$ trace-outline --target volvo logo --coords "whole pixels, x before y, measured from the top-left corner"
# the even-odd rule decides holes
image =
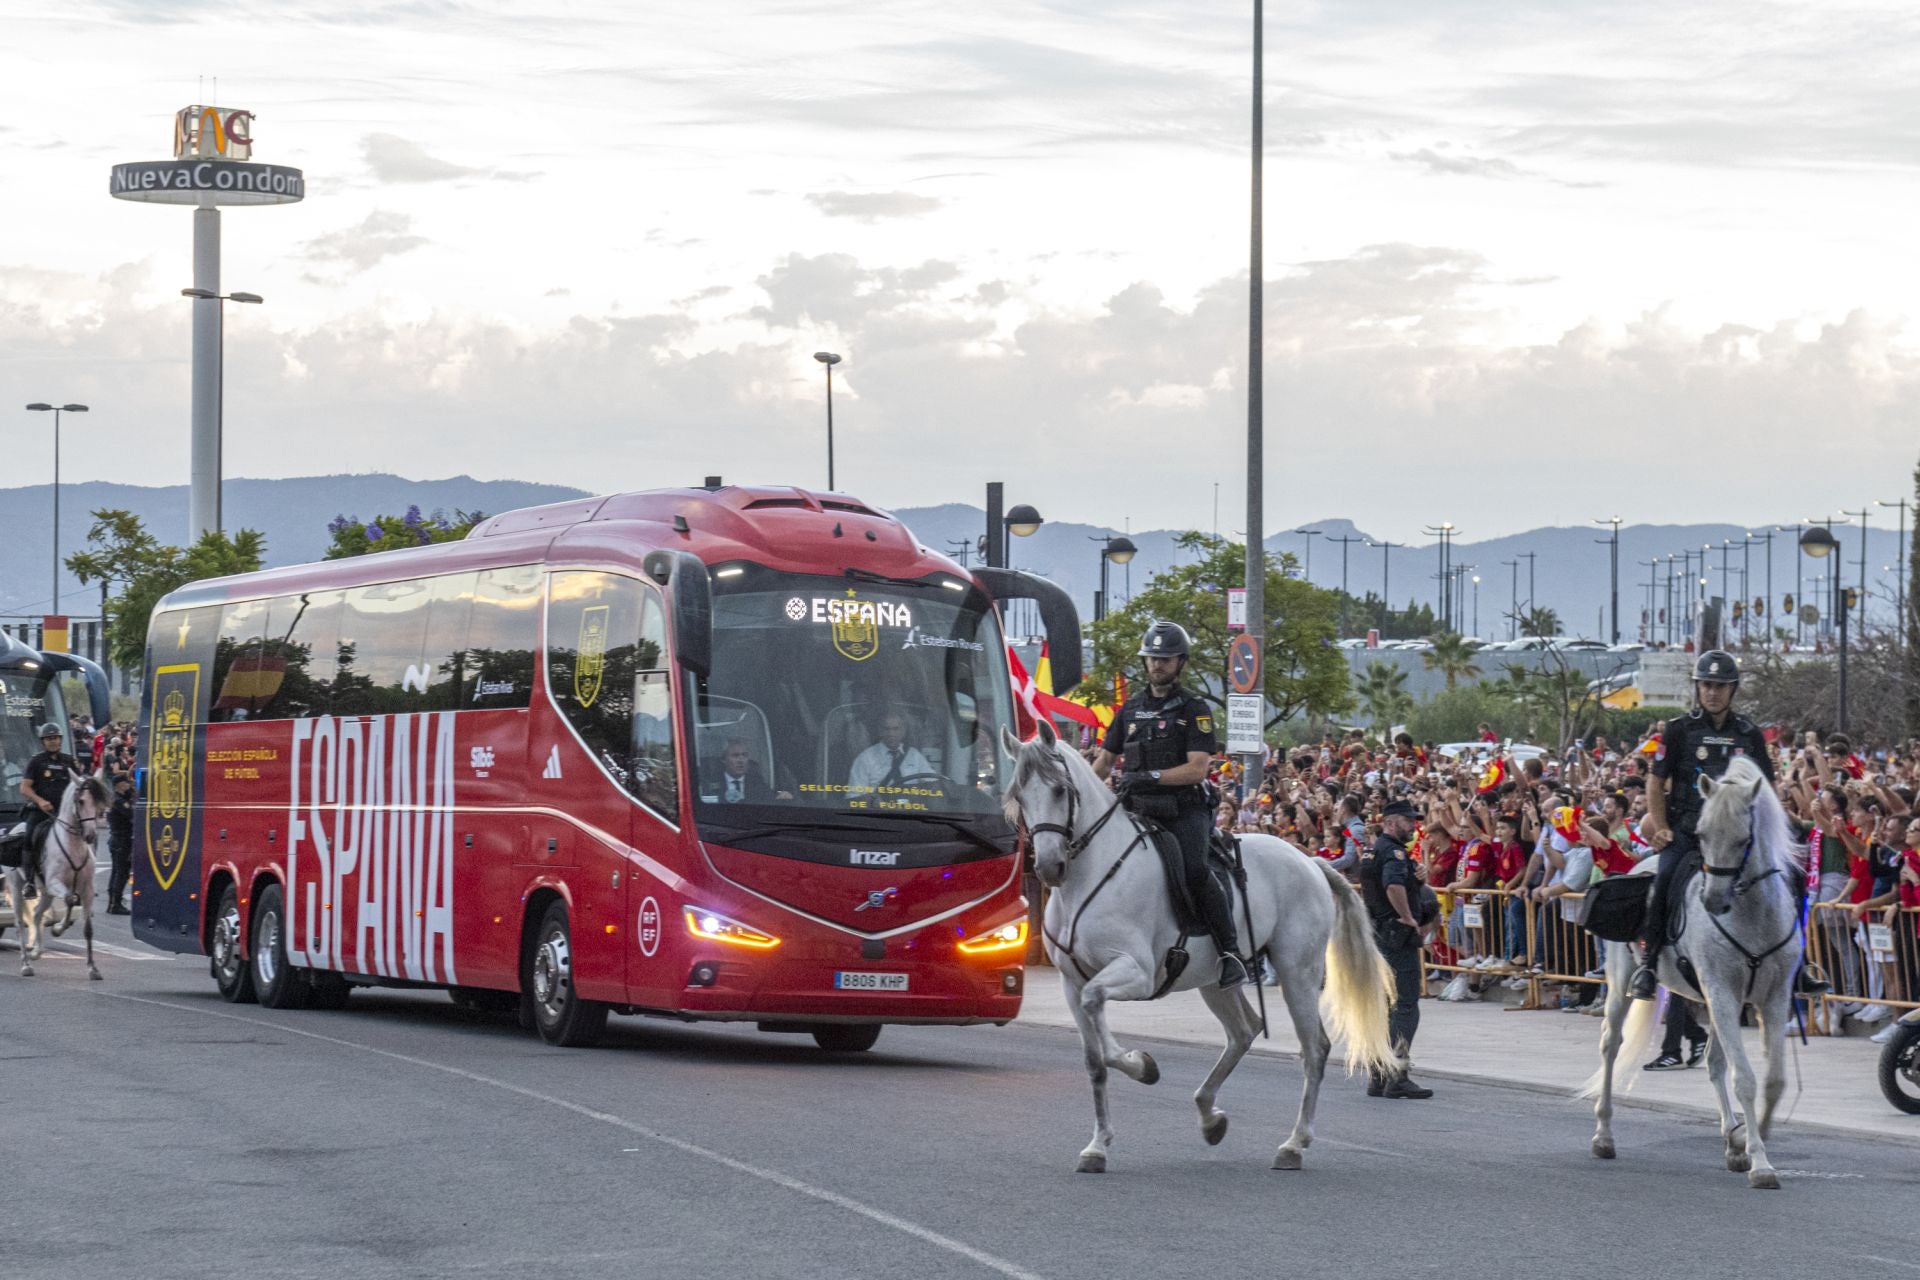
[[[895,886],[883,889],[870,891],[866,896],[866,900],[861,903],[855,908],[856,912],[887,906],[889,899],[897,896],[898,890]]]

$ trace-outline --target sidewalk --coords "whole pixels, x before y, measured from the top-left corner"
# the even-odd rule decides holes
[[[1554,1010],[1510,1011],[1493,1002],[1448,1003],[1430,999],[1421,1002],[1421,1023],[1415,1044],[1414,1072],[1420,1080],[1490,1083],[1571,1097],[1597,1067],[1601,1019]],[[1814,1037],[1802,1047],[1796,1034],[1790,1041],[1786,1088],[1781,1105],[1781,1124],[1920,1146],[1920,1117],[1899,1113],[1881,1096],[1876,1077],[1880,1047],[1861,1037]],[[1109,1025],[1120,1041],[1151,1039],[1219,1047],[1224,1033],[1196,993],[1188,990],[1155,1001],[1109,1004]],[[1616,1092],[1616,1105],[1717,1117],[1704,1062],[1698,1069],[1639,1074],[1630,1093]],[[1020,1024],[1075,1029],[1058,974],[1050,968],[1030,968]],[[1297,1057],[1298,1044],[1276,987],[1266,989],[1271,1039],[1256,1040],[1252,1054]],[[1761,1061],[1757,1032],[1745,1031],[1748,1052],[1758,1071]],[[1330,1075],[1341,1070],[1341,1050],[1337,1045]]]

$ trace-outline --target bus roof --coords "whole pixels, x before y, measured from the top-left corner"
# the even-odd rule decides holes
[[[714,486],[641,491],[576,500],[504,512],[481,522],[463,540],[187,583],[159,601],[156,610],[407,578],[515,563],[575,561],[629,563],[637,570],[646,552],[660,548],[691,551],[708,565],[741,558],[801,573],[835,573],[853,563],[884,575],[903,576],[944,571],[968,577],[952,560],[923,546],[895,516],[847,495],[787,487]]]

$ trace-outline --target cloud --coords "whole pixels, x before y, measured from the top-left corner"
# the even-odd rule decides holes
[[[527,181],[539,176],[537,172],[463,167],[431,155],[417,143],[391,134],[376,133],[367,135],[362,140],[363,158],[377,180],[384,183],[402,184],[443,182],[466,178],[483,178],[506,181]]]
[[[932,212],[941,207],[943,202],[936,198],[903,191],[864,193],[832,191],[807,194],[806,199],[828,217],[844,217],[870,223],[892,218],[913,218]]]
[[[356,226],[325,234],[306,242],[301,252],[306,261],[321,265],[342,265],[357,273],[369,270],[385,259],[410,252],[429,243],[428,239],[411,233],[412,218],[393,211],[375,210]]]

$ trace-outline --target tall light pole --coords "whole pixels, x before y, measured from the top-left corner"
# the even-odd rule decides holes
[[[1438,526],[1424,527],[1422,532],[1438,537],[1439,568],[1436,573],[1440,624],[1443,629],[1452,630],[1449,566],[1451,543],[1455,528],[1452,522],[1443,522]]]
[[[1529,593],[1526,599],[1527,612],[1530,615],[1536,606],[1535,585],[1535,564],[1538,554],[1530,551],[1522,553],[1517,553],[1516,558],[1526,560],[1528,564]]]
[[[1091,539],[1102,543],[1100,570],[1100,586],[1095,602],[1094,619],[1097,623],[1107,615],[1109,597],[1108,572],[1110,563],[1124,565],[1133,559],[1137,551],[1136,546],[1124,535],[1111,536],[1095,536]]]
[[[1303,568],[1304,580],[1311,585],[1311,550],[1312,538],[1316,536],[1323,536],[1323,530],[1302,528],[1293,530],[1297,534],[1305,535],[1305,555]]]
[[[1611,645],[1620,643],[1618,574],[1619,566],[1619,533],[1621,518],[1617,516],[1596,519],[1593,523],[1611,526],[1610,544],[1611,622]]]
[[[1898,508],[1899,520],[1897,535],[1896,586],[1898,624],[1897,633],[1902,648],[1908,643],[1908,624],[1906,616],[1906,581],[1909,550],[1906,544],[1906,515],[1908,502],[1904,497],[1896,502],[1876,501],[1875,506]]]
[[[1518,578],[1519,558],[1513,560],[1500,562],[1512,569],[1511,582],[1511,598],[1509,636],[1509,641],[1517,637],[1518,615]]]
[[[206,532],[220,532],[223,528],[224,442],[224,301],[259,305],[265,300],[258,294],[240,291],[223,294],[214,289],[193,287],[181,289],[182,296],[212,304],[214,309],[214,387],[213,426],[210,457],[202,457],[201,441],[196,438],[192,463],[194,483],[192,520],[195,538]]]
[[[1868,597],[1867,582],[1868,549],[1867,544],[1867,523],[1871,513],[1871,506],[1855,511],[1843,509],[1839,514],[1850,517],[1859,516],[1861,524],[1859,599],[1859,603],[1863,610],[1863,626],[1865,618],[1865,604]]]
[[[1756,540],[1764,541],[1766,548],[1765,582],[1764,595],[1765,608],[1761,612],[1761,617],[1766,620],[1763,629],[1763,647],[1770,647],[1773,641],[1772,615],[1776,607],[1773,592],[1774,588],[1772,572],[1773,557],[1772,546],[1775,531],[1770,527],[1765,533],[1747,531],[1745,536],[1749,543]]]
[[[1836,561],[1835,571],[1832,575],[1832,606],[1838,618],[1838,699],[1837,730],[1843,733],[1847,731],[1847,612],[1845,593]],[[1808,555],[1822,561],[1839,550],[1839,544],[1828,528],[1809,520],[1809,526],[1799,540],[1800,547]]]
[[[1383,552],[1383,585],[1381,594],[1383,609],[1383,623],[1390,621],[1392,611],[1388,587],[1390,576],[1390,554],[1392,549],[1402,545],[1383,540],[1369,545],[1379,547]]]
[[[833,367],[842,361],[843,357],[836,353],[825,351],[814,352],[813,358],[825,367],[826,377],[826,413],[827,435],[828,491],[836,489],[834,458],[833,398]]]
[[[1245,572],[1247,602],[1246,635],[1262,645],[1266,628],[1264,524],[1264,465],[1263,206],[1264,96],[1263,73],[1264,18],[1263,0],[1254,0],[1251,112],[1251,145],[1247,442],[1247,482]],[[1263,765],[1256,753],[1246,761],[1251,774]]]
[[[25,405],[26,410],[37,412],[47,411],[54,413],[54,448],[52,542],[53,584],[51,613],[59,614],[60,580],[59,531],[60,465],[60,419],[62,413],[84,413],[89,411],[89,406],[77,402],[56,406],[42,401]]]
[[[1477,638],[1478,632],[1478,596],[1481,579],[1478,574],[1473,574],[1471,580],[1474,588],[1473,599],[1473,633]]]
[[[1651,645],[1656,616],[1656,571],[1660,561],[1656,557],[1646,562],[1635,562],[1637,566],[1649,568],[1646,603],[1642,625],[1639,630],[1639,643]]]
[[[1800,556],[1796,554],[1794,558],[1795,572],[1795,607],[1791,621],[1794,627],[1794,646],[1804,643],[1804,629],[1798,618],[1798,607],[1802,604],[1803,584],[1802,572],[1803,564]],[[1773,526],[1776,532],[1793,532],[1797,548],[1804,527],[1800,522],[1790,526],[1783,525]]]

